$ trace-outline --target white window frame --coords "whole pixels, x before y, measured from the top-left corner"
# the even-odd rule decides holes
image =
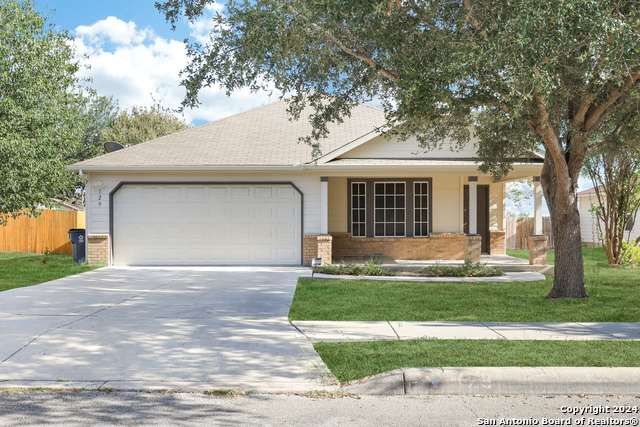
[[[428,237],[430,233],[429,232],[430,215],[429,208],[429,198],[431,189],[430,188],[429,181],[414,181],[413,195],[414,199],[413,213],[413,217],[414,237]],[[426,221],[419,221],[418,218],[419,217],[418,213],[423,210],[425,210],[427,215]],[[427,186],[427,190],[426,193],[418,193],[417,190],[418,185],[423,185],[423,184]],[[422,224],[426,224],[426,234],[422,234]],[[422,198],[424,195],[426,198],[426,206],[422,206]],[[416,232],[419,226],[419,233]]]
[[[407,237],[407,208],[406,210],[407,202],[407,182],[403,181],[375,181],[373,190],[374,204],[374,214],[373,219],[374,233],[374,237]],[[394,196],[394,207],[392,208],[386,206],[386,187],[388,184],[392,184],[396,186],[401,183],[404,187],[404,194],[401,196],[404,197],[404,205],[401,207],[395,207],[395,200],[399,197],[398,193],[394,191],[391,195]],[[386,213],[388,209],[393,209],[394,217],[394,221],[387,222],[386,217]],[[383,210],[385,218],[382,222],[376,220],[376,212],[379,210]],[[384,206],[381,208],[376,207],[376,198],[380,196],[384,198]],[[378,184],[382,184],[384,186],[385,190],[384,194],[380,195],[376,193],[376,188]],[[382,236],[377,233],[377,224],[383,224],[385,232]],[[393,230],[394,232],[391,236],[386,234],[387,224],[393,224]],[[404,217],[403,221],[397,221],[398,210],[404,210]],[[396,233],[398,223],[403,225],[404,233],[400,235]]]
[[[351,198],[351,213],[350,217],[351,225],[351,233],[352,237],[363,238],[367,236],[367,214],[366,203],[367,205],[366,194],[367,187],[366,182],[357,181],[359,182],[351,182],[351,190],[350,194]],[[364,234],[356,236],[354,232],[354,226],[359,226],[364,223]],[[353,221],[353,214],[357,211],[360,213],[364,213],[364,221]],[[361,184],[364,186],[364,191],[361,195],[358,191],[358,194],[354,194],[354,186]],[[359,203],[357,208],[354,207],[354,197],[362,198],[364,201],[364,205],[360,206],[361,204]],[[361,215],[358,216],[361,218]]]

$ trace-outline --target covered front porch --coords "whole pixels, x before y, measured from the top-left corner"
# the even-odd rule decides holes
[[[498,266],[546,265],[547,238],[542,233],[542,193],[539,177],[534,177],[534,233],[529,240],[530,257],[528,261],[506,256],[504,222],[504,181],[494,181],[491,177],[474,175],[458,176],[436,176],[404,178],[375,177],[357,178],[324,176],[320,178],[321,233],[305,235],[303,245],[303,263],[308,266],[313,258],[321,258],[324,265],[339,262],[362,262],[373,258],[388,263],[414,262],[418,264],[434,262],[462,262],[466,259]]]

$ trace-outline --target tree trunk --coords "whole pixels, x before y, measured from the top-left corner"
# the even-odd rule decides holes
[[[546,155],[541,177],[541,182],[550,213],[555,245],[555,272],[553,286],[547,298],[583,298],[588,296],[585,287],[580,228],[580,220],[576,192],[577,182],[567,176],[557,176],[558,168],[554,167],[550,156]]]

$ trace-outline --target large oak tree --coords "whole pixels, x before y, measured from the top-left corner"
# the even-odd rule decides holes
[[[191,62],[184,71],[185,105],[196,106],[198,92],[203,86],[221,84],[230,92],[246,86],[255,90],[274,88],[291,97],[291,113],[297,117],[305,105],[316,108],[311,120],[316,130],[307,141],[312,142],[326,133],[325,123],[346,116],[355,103],[376,98],[384,106],[392,133],[404,136],[415,132],[426,148],[434,149],[446,134],[462,144],[469,140],[469,124],[474,124],[479,143],[478,151],[482,169],[499,177],[509,171],[512,160],[540,147],[545,152],[542,181],[556,239],[556,272],[549,298],[586,297],[576,193],[577,181],[586,156],[593,149],[608,143],[600,131],[603,121],[628,102],[630,93],[637,91],[640,74],[640,8],[637,1],[580,0],[509,0],[505,1],[479,0],[255,0],[239,2],[230,1],[223,14],[216,15],[208,45],[189,44]],[[169,0],[156,5],[174,25],[183,15],[192,20],[199,19],[210,0]]]

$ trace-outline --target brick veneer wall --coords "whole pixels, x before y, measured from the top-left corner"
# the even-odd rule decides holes
[[[505,232],[503,231],[491,231],[490,234],[490,255],[505,255],[506,251]]]
[[[303,242],[303,265],[311,265],[312,258],[322,258],[322,265],[328,265],[332,263],[332,243],[333,237],[330,235],[304,235]]]
[[[318,245],[317,256],[322,259],[322,265],[328,265],[332,264],[332,243],[333,237],[330,235],[318,235],[317,238]]]
[[[547,249],[548,237],[545,235],[532,235],[528,237],[529,255],[529,265],[547,265]]]
[[[88,263],[103,263],[108,264],[109,258],[109,240],[108,235],[90,235],[87,237],[88,253]]]
[[[465,254],[465,259],[468,258],[474,263],[478,263],[481,261],[482,239],[482,235],[466,235]]]
[[[430,237],[410,238],[354,238],[348,233],[333,233],[333,262],[360,260],[374,258],[386,258],[408,260],[434,259],[445,260],[462,260],[470,254],[475,262],[479,263],[481,236],[468,236],[464,234],[438,234],[432,233]],[[469,244],[473,246],[470,251],[466,248]]]

